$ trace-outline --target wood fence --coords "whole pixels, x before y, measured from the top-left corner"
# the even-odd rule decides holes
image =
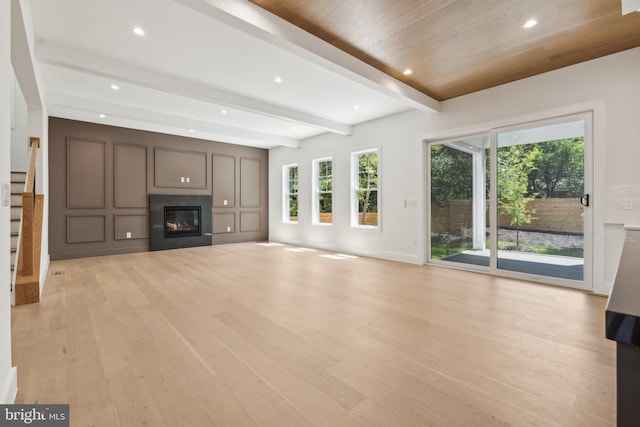
[[[528,203],[527,208],[533,211],[534,218],[530,224],[522,224],[521,229],[525,230],[564,233],[583,233],[583,207],[576,198],[557,198],[553,199],[536,199]],[[471,200],[450,200],[449,206],[445,207],[432,206],[432,233],[438,233],[473,228]],[[513,228],[516,226],[511,224],[511,217],[506,215],[499,215],[498,226],[502,228]],[[490,225],[489,202],[484,206],[488,225]]]

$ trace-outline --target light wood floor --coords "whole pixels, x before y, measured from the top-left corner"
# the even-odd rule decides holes
[[[264,246],[251,243],[52,262],[42,303],[13,308],[13,363],[18,366],[19,388],[17,403],[70,403],[72,426],[332,426],[605,426],[615,424],[615,346],[604,338],[605,299],[576,291],[445,269],[362,258],[327,258],[322,251],[293,251],[287,246]]]

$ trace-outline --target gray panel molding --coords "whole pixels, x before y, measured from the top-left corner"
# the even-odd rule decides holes
[[[67,209],[83,208],[107,208],[107,167],[106,142],[101,140],[95,140],[84,138],[66,137],[67,160],[66,177]],[[101,149],[94,147],[95,153],[82,153],[76,161],[77,152],[80,148],[81,143],[87,151],[91,145],[99,144]],[[100,153],[101,158],[96,158],[96,153]]]
[[[235,233],[236,229],[236,217],[235,213],[231,212],[213,212],[213,234],[222,234]],[[227,231],[227,227],[231,227],[231,231]]]
[[[236,157],[230,155],[212,154],[212,184],[213,208],[230,208],[236,206]],[[227,202],[226,206],[224,203],[225,199]],[[230,167],[230,171],[226,169]]]
[[[207,171],[208,153],[203,152],[183,150],[168,148],[154,147],[154,185],[158,188],[180,188],[203,189],[208,188],[207,177]],[[178,176],[182,176],[192,178],[193,171],[202,174],[201,181],[199,185],[196,179],[192,182],[181,182]],[[202,170],[198,170],[198,166],[196,161],[204,162]],[[164,175],[167,171],[173,172],[177,174],[174,178],[171,174]],[[166,159],[162,156],[170,156],[173,155],[173,159]],[[188,156],[193,159],[187,160]]]
[[[261,201],[260,195],[261,191],[261,163],[260,159],[241,157],[240,160],[240,206],[243,207],[255,208],[260,207]]]
[[[257,212],[240,212],[240,232],[249,232],[260,231],[260,224],[261,214],[258,210]]]
[[[146,214],[114,214],[114,240],[125,240],[148,239],[148,215]],[[126,235],[127,231],[132,232],[132,237],[127,239]]]
[[[67,215],[67,243],[105,242],[107,239],[107,233],[106,229],[107,223],[106,215]]]
[[[147,208],[148,197],[147,174],[147,147],[143,145],[116,142],[114,145],[114,208]],[[122,151],[127,150],[140,150],[143,162],[137,168],[133,165],[129,164],[122,165],[123,161],[119,161],[119,149]],[[125,159],[129,161],[134,160],[130,154]],[[119,170],[119,166],[123,166],[123,170]]]

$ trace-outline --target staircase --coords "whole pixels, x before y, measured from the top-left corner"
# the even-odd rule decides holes
[[[19,171],[11,171],[11,225],[10,229],[11,235],[11,256],[10,260],[11,268],[11,277],[12,291],[13,289],[13,285],[14,271],[16,267],[17,257],[17,251],[19,238],[20,224],[22,208],[22,196],[25,186],[27,173]]]

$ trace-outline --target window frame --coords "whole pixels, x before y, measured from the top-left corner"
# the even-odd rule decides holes
[[[299,198],[300,188],[299,183],[300,173],[299,168],[297,163],[283,165],[282,169],[283,173],[282,186],[283,193],[282,202],[282,222],[286,224],[298,224],[299,220],[299,206],[300,208]],[[292,221],[289,216],[291,195],[295,195],[298,199],[298,220]],[[292,168],[296,168],[297,172],[297,190],[294,194],[289,191],[290,185],[289,173]]]
[[[381,212],[381,162],[380,147],[378,146],[356,151],[351,153],[351,176],[350,207],[351,228],[377,231],[381,231],[381,221],[382,217]],[[359,159],[361,155],[369,154],[370,153],[376,153],[378,162],[377,167],[377,185],[375,190],[377,193],[376,205],[377,219],[377,225],[368,225],[359,223],[359,209],[358,194],[361,190],[359,187]]]
[[[334,204],[334,161],[332,156],[326,156],[328,157],[317,158],[312,161],[312,168],[313,174],[312,191],[313,195],[312,204],[313,211],[312,212],[312,224],[322,226],[332,226],[334,222],[334,212],[333,208]],[[320,222],[320,214],[319,210],[320,206],[320,198],[321,194],[331,194],[331,213],[332,215],[330,223],[326,223]],[[320,164],[326,162],[331,162],[331,190],[321,190],[319,185],[320,177]]]

